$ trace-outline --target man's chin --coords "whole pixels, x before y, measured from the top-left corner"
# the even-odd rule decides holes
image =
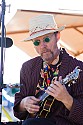
[[[44,59],[43,60],[47,61],[51,60],[52,56],[51,53],[47,52],[45,53],[44,53],[40,56]]]
[[[42,59],[46,62],[48,62],[52,59],[50,57],[46,56],[44,57],[43,55]]]

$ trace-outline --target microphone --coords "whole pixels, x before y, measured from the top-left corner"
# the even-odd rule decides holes
[[[13,44],[13,42],[11,38],[7,37],[5,39],[4,37],[3,46],[3,47],[8,48],[12,46]],[[1,35],[0,37],[0,48],[1,46]]]

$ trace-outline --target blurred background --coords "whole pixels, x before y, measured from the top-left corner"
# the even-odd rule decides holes
[[[64,25],[66,25],[66,29],[61,32],[61,36],[60,45],[66,49],[71,55],[83,61],[83,0],[57,0],[40,0],[42,1],[36,0],[29,0],[31,1],[23,0],[17,0],[19,1],[11,0],[5,0],[6,7],[5,12],[5,20],[4,18],[6,31],[6,36],[12,39],[13,41],[13,45],[9,48],[5,49],[4,54],[4,68],[3,83],[8,85],[7,87],[2,90],[2,116],[1,118],[2,122],[15,121],[19,121],[19,119],[15,118],[13,114],[13,110],[14,98],[15,93],[19,91],[21,89],[19,88],[13,88],[9,87],[9,85],[20,84],[20,71],[22,63],[38,55],[34,50],[32,42],[22,42],[29,34],[29,28],[28,23],[30,18],[37,15],[45,13],[48,13],[53,14],[58,25],[58,27]],[[0,0],[0,22],[2,23],[1,19],[2,11],[2,0]],[[2,32],[1,27],[0,29],[0,35]]]

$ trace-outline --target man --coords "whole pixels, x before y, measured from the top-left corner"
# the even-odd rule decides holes
[[[65,27],[63,26],[58,28],[53,16],[54,15],[47,14],[43,14],[45,15],[40,15],[32,18],[30,21],[30,36],[24,41],[27,41],[32,40],[35,49],[40,56],[34,58],[24,63],[22,66],[20,74],[20,83],[24,85],[20,87],[20,92],[15,95],[14,111],[14,115],[20,119],[25,121],[21,124],[26,125],[83,125],[83,62],[79,61],[76,59],[70,56],[65,50],[66,49],[61,49],[58,45],[58,43],[60,39],[60,31],[62,31]],[[73,85],[73,79],[75,79],[75,83]],[[77,78],[74,78],[76,74]],[[79,65],[80,69],[76,67],[78,67]]]

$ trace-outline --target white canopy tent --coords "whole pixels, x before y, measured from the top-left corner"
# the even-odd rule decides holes
[[[34,16],[45,13],[49,13],[53,14],[58,25],[59,26],[66,25],[65,31],[64,29],[61,33],[61,39],[62,41],[60,42],[61,46],[66,48],[69,52],[71,54],[76,57],[77,57],[82,60],[83,60],[83,54],[82,56],[83,52],[83,14],[74,14],[70,13],[52,12],[40,11],[24,10],[17,10],[16,14],[14,16],[9,22],[6,26],[7,36],[11,37],[13,40],[15,45],[21,49],[25,52],[30,56],[33,57],[37,55],[36,51],[35,53],[31,40],[30,42],[20,42],[27,37],[28,37],[29,33],[29,29],[27,28],[29,28],[28,23],[29,19]]]
[[[67,25],[66,26],[65,30],[61,32],[61,46],[65,47],[73,56],[77,57],[82,60],[83,60],[83,23],[83,0],[61,0],[63,1],[59,0],[41,0],[43,1],[35,0],[36,1],[30,0],[31,1],[21,0],[16,1],[14,0],[6,0],[6,4],[7,6],[10,5],[10,13],[8,13],[8,6],[6,9],[5,20],[6,28],[6,32],[7,36],[11,37],[13,40],[15,45],[21,49],[25,52],[30,56],[33,57],[37,55],[33,48],[32,42],[25,42],[27,43],[20,42],[24,39],[29,35],[28,32],[29,31],[28,28],[29,28],[28,23],[29,19],[34,16],[37,15],[45,13],[49,13],[53,14],[58,25],[58,26],[65,25]]]

